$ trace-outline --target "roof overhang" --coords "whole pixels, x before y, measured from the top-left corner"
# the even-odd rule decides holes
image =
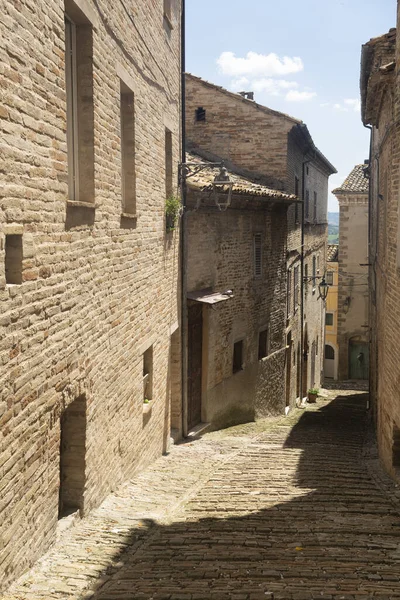
[[[187,299],[198,302],[211,305],[216,304],[220,302],[226,301],[234,297],[232,290],[227,290],[223,292],[212,292],[211,287],[206,289],[198,290],[187,293]]]

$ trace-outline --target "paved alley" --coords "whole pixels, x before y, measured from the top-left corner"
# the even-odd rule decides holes
[[[290,600],[329,599],[400,598],[400,504],[397,488],[380,470],[367,430],[367,395],[361,392],[330,390],[329,397],[303,410],[297,409],[286,418],[275,418],[208,434],[201,439],[173,447],[170,454],[108,498],[98,510],[63,534],[59,542],[10,591],[3,600],[75,599],[110,600],[168,599],[175,600],[256,600],[270,598]]]

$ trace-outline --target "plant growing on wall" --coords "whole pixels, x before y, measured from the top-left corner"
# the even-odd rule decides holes
[[[180,199],[174,196],[171,196],[166,199],[165,211],[166,215],[166,228],[167,232],[174,230],[177,221],[181,210],[181,204]]]

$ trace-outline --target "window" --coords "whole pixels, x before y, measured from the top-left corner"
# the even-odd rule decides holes
[[[165,177],[166,197],[168,198],[172,196],[173,192],[173,174],[172,151],[172,133],[167,128],[165,131]]]
[[[5,276],[7,284],[22,284],[22,268],[23,252],[22,235],[18,234],[5,235]]]
[[[233,373],[235,373],[243,369],[243,340],[241,340],[234,343],[233,354]]]
[[[268,344],[268,329],[265,329],[259,332],[258,345],[258,360],[260,360],[268,355],[269,351]]]
[[[152,399],[153,395],[153,346],[151,346],[143,353],[143,401],[148,401]]]
[[[317,194],[314,190],[314,196],[313,213],[313,219],[315,223],[317,220]]]
[[[60,472],[59,505],[58,509],[59,515],[59,519],[79,509],[83,508],[85,484],[86,434],[86,400],[85,396],[81,396],[72,402],[66,409],[61,417],[60,426]]]
[[[395,467],[400,467],[400,429],[393,422],[393,430],[392,453],[392,465]]]
[[[328,271],[326,274],[326,283],[329,285],[333,285],[333,275],[334,275],[333,271]]]
[[[308,220],[309,218],[309,190],[306,190],[305,207],[305,219]]]
[[[325,345],[325,359],[334,360],[335,356],[335,352],[333,347],[329,345]]]
[[[172,0],[163,0],[163,11],[164,17],[167,21],[171,28],[172,24]]]
[[[262,276],[262,233],[256,233],[253,238],[254,252],[254,277],[258,279]]]
[[[121,170],[122,204],[122,212],[131,215],[136,214],[136,198],[135,163],[135,127],[134,104],[134,93],[120,80],[120,115],[121,137]]]
[[[196,122],[202,122],[206,121],[206,110],[202,107],[198,107],[195,111],[195,118]]]
[[[316,285],[316,273],[317,269],[316,264],[316,258],[317,257],[313,256],[312,261],[312,281],[313,291],[315,291]]]
[[[287,317],[289,317],[291,313],[291,280],[292,274],[291,269],[288,269],[287,274]]]
[[[294,286],[293,284],[294,290],[294,311],[296,311],[299,303],[299,268],[297,265],[294,269]]]
[[[70,200],[88,203],[94,203],[94,117],[93,94],[93,45],[92,28],[89,22],[83,21],[75,23],[66,14],[65,19],[65,58],[67,125],[68,190]]]
[[[306,296],[308,293],[308,283],[309,285],[308,278],[308,264],[305,264],[304,267],[304,292]]]
[[[329,326],[333,326],[334,322],[334,317],[333,313],[328,313],[327,311],[325,318],[325,325]]]
[[[299,204],[297,201],[295,204],[295,223],[298,224],[300,220],[299,217],[300,217]],[[298,176],[295,176],[294,188],[294,192],[297,197],[298,199],[299,197],[299,180]]]

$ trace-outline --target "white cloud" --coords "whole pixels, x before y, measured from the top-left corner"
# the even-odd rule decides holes
[[[320,107],[327,107],[331,106],[331,103],[322,103],[321,102]]]
[[[303,92],[296,90],[291,90],[285,95],[285,100],[291,102],[299,102],[308,101],[317,96],[318,95],[314,92],[302,91]]]
[[[352,107],[355,112],[360,112],[361,108],[361,103],[359,99],[345,99],[344,102],[347,105],[351,107]]]
[[[235,77],[245,76],[260,77],[281,76],[302,71],[304,67],[302,60],[298,57],[280,57],[274,53],[266,55],[260,54],[253,52],[248,52],[244,58],[238,57],[232,52],[223,52],[216,61],[222,74]]]
[[[274,79],[270,78],[264,78],[262,79],[256,79],[252,81],[252,89],[256,92],[264,92],[269,95],[276,96],[280,96],[283,91],[292,89],[297,88],[299,84],[296,82],[291,81]]]
[[[335,103],[333,106],[334,109],[341,112],[348,112],[348,109],[340,104],[341,103]]]
[[[231,82],[231,86],[232,91],[240,91],[245,90],[250,83],[249,79],[245,77],[241,77],[236,79]]]

